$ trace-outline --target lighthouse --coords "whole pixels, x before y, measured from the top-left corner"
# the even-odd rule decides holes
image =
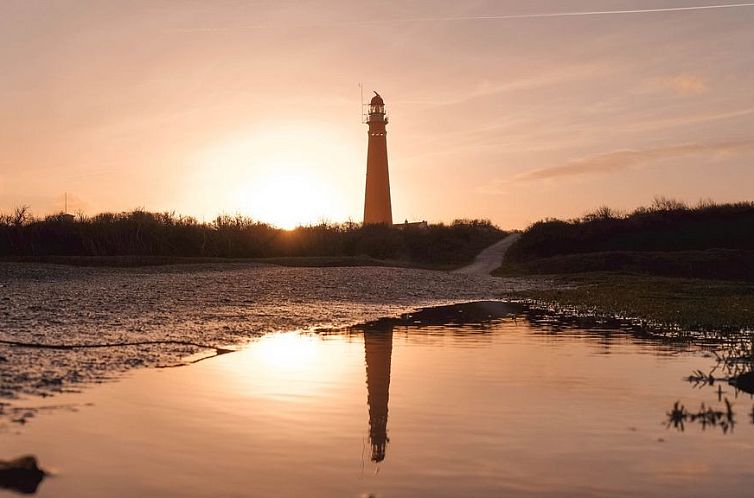
[[[392,225],[392,216],[386,138],[386,125],[388,121],[383,98],[375,91],[375,96],[371,99],[366,120],[368,127],[368,147],[364,215],[363,224],[383,224]]]

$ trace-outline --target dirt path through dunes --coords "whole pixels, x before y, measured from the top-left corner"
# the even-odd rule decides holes
[[[485,249],[477,255],[473,263],[469,265],[454,271],[453,273],[480,275],[487,275],[499,267],[502,263],[505,254],[510,246],[520,237],[520,233],[512,233],[502,240]]]

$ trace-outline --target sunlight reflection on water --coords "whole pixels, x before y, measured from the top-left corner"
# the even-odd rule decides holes
[[[412,497],[417,496],[747,496],[754,483],[750,462],[754,454],[751,397],[726,385],[724,396],[731,400],[738,419],[733,432],[689,422],[682,431],[668,422],[666,414],[677,399],[689,407],[722,405],[710,389],[696,389],[681,380],[696,369],[708,369],[713,361],[685,344],[670,344],[616,330],[589,331],[573,327],[550,328],[520,314],[520,308],[499,303],[488,303],[438,316],[379,321],[345,332],[318,335],[294,332],[266,335],[240,351],[183,368],[138,372],[123,381],[61,398],[95,406],[38,417],[17,435],[2,435],[3,451],[11,455],[33,452],[45,463],[59,468],[60,474],[42,483],[38,495],[51,497],[214,496]]]

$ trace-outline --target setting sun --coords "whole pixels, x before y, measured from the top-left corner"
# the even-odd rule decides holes
[[[242,201],[244,211],[259,219],[285,229],[291,229],[297,226],[310,224],[325,220],[334,220],[339,216],[338,199],[335,191],[330,186],[308,171],[291,168],[281,167],[280,169],[260,178],[248,191],[248,198]]]
[[[335,130],[322,130],[310,123],[292,123],[262,131],[254,130],[240,133],[206,149],[200,156],[190,189],[205,192],[206,196],[199,200],[205,213],[212,215],[220,205],[225,213],[239,213],[286,229],[325,221],[343,221],[352,215],[353,205],[358,205],[360,192],[353,187],[360,184],[360,176],[363,172],[363,160],[356,147],[340,139]]]

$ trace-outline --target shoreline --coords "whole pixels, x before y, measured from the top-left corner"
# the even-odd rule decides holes
[[[736,331],[685,329],[674,324],[654,322],[640,316],[624,314],[587,307],[584,303],[566,304],[562,302],[550,302],[532,297],[523,298],[512,296],[492,299],[441,300],[426,306],[405,307],[372,319],[361,320],[339,326],[321,326],[313,323],[309,326],[291,329],[272,329],[242,338],[238,341],[220,345],[198,344],[177,340],[156,341],[152,343],[96,344],[13,344],[9,341],[2,341],[4,347],[25,350],[56,350],[72,353],[78,350],[116,349],[142,345],[169,345],[174,344],[191,347],[174,361],[166,364],[142,365],[134,370],[151,370],[189,366],[225,355],[242,351],[266,335],[293,333],[319,335],[323,336],[378,331],[386,327],[405,326],[446,326],[459,323],[477,323],[500,320],[521,315],[534,322],[556,320],[568,329],[580,329],[591,331],[609,328],[634,336],[699,346],[725,342],[732,337],[748,338],[751,330]],[[48,397],[63,394],[77,394],[91,386],[104,383],[117,382],[133,370],[111,371],[107,377],[73,384],[61,390],[48,393],[20,393],[19,397],[0,398],[0,419],[7,414],[6,409],[17,412],[27,409],[13,407],[16,402],[26,400],[43,400]],[[51,406],[38,406],[30,409],[57,408],[57,404]],[[539,291],[530,291],[518,294],[535,296]],[[560,288],[557,292],[567,292],[578,289]],[[0,354],[0,361],[6,361],[4,356]]]
[[[87,268],[44,264],[0,263],[0,316],[5,321],[0,339],[17,343],[82,344],[141,343],[104,351],[92,348],[70,350],[46,349],[22,349],[5,345],[0,352],[0,398],[8,399],[21,394],[56,393],[85,382],[94,382],[135,368],[171,365],[198,349],[187,343],[221,347],[237,344],[270,331],[345,326],[432,305],[506,297],[514,290],[550,285],[540,279],[501,279],[404,268],[378,267],[340,267],[296,268],[267,265],[186,265],[134,268]]]
[[[691,341],[726,340],[747,335],[754,320],[754,286],[740,283],[683,280],[646,276],[606,274],[537,276],[533,278],[485,277],[401,268],[368,267],[360,268],[286,268],[263,265],[217,265],[217,272],[204,272],[201,265],[151,268],[136,273],[124,268],[104,269],[17,264],[0,265],[6,276],[21,275],[21,280],[5,279],[0,285],[11,300],[0,301],[0,314],[13,317],[14,304],[30,305],[25,319],[10,321],[1,338],[21,343],[37,342],[40,329],[47,343],[43,349],[2,347],[0,359],[5,369],[0,401],[59,394],[104,381],[115,380],[131,370],[185,366],[192,356],[200,361],[219,355],[209,353],[209,349],[241,348],[263,335],[294,330],[318,333],[338,333],[381,322],[398,320],[428,310],[480,302],[511,303],[587,329],[590,323],[607,323],[657,338]],[[63,300],[65,307],[56,310],[39,294],[52,290],[71,293],[73,300]],[[745,304],[749,314],[742,317],[726,304],[746,290],[750,292]],[[146,290],[148,294],[132,309],[112,306]],[[257,285],[265,286],[272,295],[253,297]],[[103,362],[97,351],[112,346]],[[132,323],[123,318],[134,314],[142,317]],[[347,286],[352,296],[346,299],[340,286]],[[107,284],[112,292],[102,295],[101,286]],[[323,314],[324,308],[333,308],[334,314]],[[36,330],[37,340],[26,332]],[[96,300],[90,305],[86,293]],[[104,297],[106,312],[100,309]],[[385,293],[374,287],[379,283]]]
[[[234,353],[242,352],[264,337],[277,334],[298,334],[320,336],[378,333],[398,327],[452,327],[471,324],[494,323],[507,319],[522,318],[534,325],[558,322],[564,331],[576,329],[597,333],[606,328],[634,337],[697,347],[702,339],[710,339],[692,335],[686,336],[656,331],[635,319],[608,315],[583,314],[574,309],[551,307],[541,302],[502,298],[498,299],[454,300],[400,310],[394,313],[337,327],[309,327],[293,329],[273,329],[221,347],[193,345],[197,347],[167,365],[143,365],[138,368],[110,372],[108,377],[73,383],[56,392],[31,393],[25,392],[13,398],[0,399],[0,425],[0,436],[14,426],[22,426],[41,413],[61,411],[75,411],[86,403],[67,402],[71,396],[75,397],[90,391],[94,387],[119,382],[138,372],[188,367]],[[88,349],[92,346],[71,345],[59,349],[72,353],[79,348]],[[97,349],[124,348],[131,345],[114,344],[97,346]],[[35,349],[32,344],[21,348],[29,350]],[[40,347],[49,350],[49,345]]]

